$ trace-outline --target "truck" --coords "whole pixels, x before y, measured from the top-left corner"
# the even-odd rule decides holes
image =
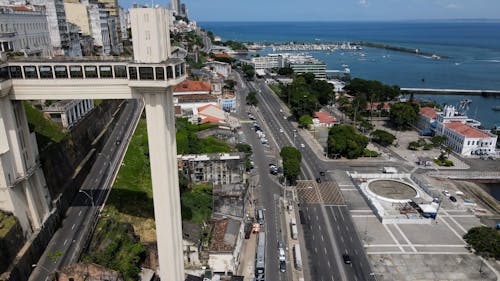
[[[295,218],[293,218],[290,220],[290,224],[291,238],[293,239],[297,239],[297,234],[298,234],[296,222]]]
[[[302,262],[300,248],[299,244],[295,244],[293,247],[293,251],[294,263],[297,270],[300,270],[302,267]]]

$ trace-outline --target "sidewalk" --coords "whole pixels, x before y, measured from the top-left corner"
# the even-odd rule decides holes
[[[255,269],[254,271],[255,263],[255,254],[256,250],[257,234],[252,233],[249,239],[244,240],[244,244],[241,255],[240,260],[241,261],[238,270],[238,275],[243,276],[245,281],[253,281],[255,276]]]

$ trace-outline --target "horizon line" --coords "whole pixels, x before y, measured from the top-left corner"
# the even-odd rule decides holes
[[[448,19],[444,18],[442,19],[387,19],[371,19],[363,20],[365,19],[357,20],[195,20],[196,22],[211,23],[233,22],[234,23],[317,23],[340,22],[437,22],[451,21],[460,22],[475,22],[479,21],[484,22],[500,22],[500,18],[450,18]],[[193,21],[194,19],[189,18]]]

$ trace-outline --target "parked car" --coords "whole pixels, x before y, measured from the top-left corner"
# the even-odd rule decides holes
[[[321,178],[319,177],[317,177],[316,180],[317,183],[321,183]]]
[[[449,199],[453,202],[457,202],[457,200],[454,196],[450,196]]]
[[[301,143],[300,146],[301,148],[305,148],[305,144],[303,143]]]
[[[443,194],[444,195],[447,197],[450,197],[452,195],[446,190],[445,190],[442,192]]]
[[[325,172],[324,171],[320,171],[320,176],[325,176]]]
[[[280,269],[280,270],[282,273],[286,272],[286,262],[284,261],[280,261],[279,265]]]
[[[344,254],[342,255],[344,263],[347,264],[351,264],[352,262],[350,256],[348,254]]]

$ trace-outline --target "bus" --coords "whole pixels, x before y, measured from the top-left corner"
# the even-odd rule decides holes
[[[259,232],[258,237],[258,241],[256,254],[255,267],[255,280],[260,281],[266,280],[264,279],[265,269],[265,249],[266,245],[265,236],[265,232]]]

